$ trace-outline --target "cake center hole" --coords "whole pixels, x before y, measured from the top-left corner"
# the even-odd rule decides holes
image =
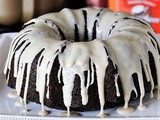
[[[80,28],[76,27],[79,25],[75,25],[75,28],[74,28],[72,33],[66,33],[65,37],[67,38],[65,39],[73,40],[75,42],[87,42],[92,41],[96,39],[103,39],[99,37],[97,36],[103,36],[101,35],[102,33],[98,31],[97,32],[96,25],[93,26],[93,28],[84,28],[80,30]]]

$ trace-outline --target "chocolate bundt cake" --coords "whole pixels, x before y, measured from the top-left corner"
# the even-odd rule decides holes
[[[133,108],[128,105],[129,101],[136,98],[140,99],[138,108],[141,109],[145,108],[142,101],[146,93],[150,93],[151,97],[153,97],[153,91],[156,86],[158,86],[158,97],[159,95],[160,77],[159,79],[160,69],[159,57],[160,51],[159,42],[151,26],[145,21],[127,13],[119,12],[113,12],[108,9],[103,9],[83,8],[78,10],[64,9],[57,13],[50,13],[31,20],[29,22],[25,23],[22,29],[13,41],[10,48],[4,72],[6,75],[8,86],[15,89],[17,91],[17,95],[21,96],[25,104],[25,109],[27,109],[26,101],[32,101],[42,105],[42,111],[39,113],[43,115],[46,113],[44,106],[60,109],[67,109],[67,114],[70,115],[70,110],[79,111],[100,109],[100,115],[104,116],[104,108],[113,107],[124,103],[124,107],[117,110],[119,112],[132,112]]]

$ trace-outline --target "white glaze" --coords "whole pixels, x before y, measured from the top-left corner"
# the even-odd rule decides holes
[[[76,112],[68,112],[70,113],[66,112],[62,112],[61,111],[60,116],[67,117],[77,117],[81,116],[81,114]]]
[[[138,106],[138,109],[141,110],[145,110],[147,107],[144,105],[142,104]]]
[[[8,97],[11,98],[17,98],[18,96],[16,91],[14,91],[12,92],[7,94]]]
[[[150,32],[152,36],[156,39],[154,32],[146,22],[127,13],[113,12],[107,9],[99,10],[88,8],[84,8],[79,10],[73,10],[65,9],[58,13],[53,13],[42,16],[36,19],[33,19],[26,24],[34,22],[36,23],[28,26],[21,31],[12,43],[10,49],[4,72],[6,74],[8,69],[11,70],[11,65],[12,57],[15,56],[14,65],[14,77],[16,77],[16,90],[18,95],[20,95],[24,71],[27,66],[26,80],[23,99],[26,107],[26,102],[29,80],[30,70],[32,62],[37,54],[41,51],[42,52],[38,60],[37,68],[36,89],[39,93],[39,100],[42,106],[42,111],[40,111],[40,115],[46,115],[44,107],[44,97],[49,98],[49,84],[50,80],[49,75],[56,56],[58,55],[60,64],[59,70],[57,74],[60,84],[60,75],[62,70],[64,87],[63,88],[63,100],[67,110],[67,114],[70,114],[70,109],[72,98],[72,90],[73,92],[75,74],[79,75],[81,82],[81,88],[82,104],[85,105],[88,103],[88,87],[92,85],[96,79],[97,83],[100,105],[100,115],[103,116],[104,114],[105,97],[104,92],[104,81],[106,68],[108,65],[108,57],[112,60],[114,65],[118,66],[118,72],[115,76],[115,84],[117,96],[121,96],[117,82],[117,76],[120,76],[124,94],[124,101],[125,103],[123,108],[118,110],[119,113],[125,113],[132,112],[135,110],[128,105],[132,89],[137,95],[137,91],[133,82],[132,75],[135,72],[138,76],[138,80],[140,88],[140,109],[143,104],[142,101],[145,93],[142,73],[141,60],[147,80],[150,81],[151,87],[151,97],[153,94],[154,84],[149,65],[148,51],[152,52],[155,62],[158,81],[158,98],[160,94],[159,90],[160,86],[160,68],[158,48],[159,46],[159,41],[152,38],[147,32]],[[74,26],[76,24],[78,28],[80,42],[72,42],[76,36]],[[92,42],[93,32],[92,34],[95,21],[97,21],[96,25],[97,31],[96,37]],[[88,35],[89,42],[84,42],[85,25],[87,25]],[[93,72],[87,76],[87,84],[85,87],[85,80],[84,71]],[[62,41],[62,36],[57,25],[63,30],[63,32],[67,39]],[[44,94],[45,86],[45,77],[47,74],[47,95]],[[96,69],[97,79],[94,78],[94,64]],[[84,12],[88,13],[86,21],[84,19]],[[66,45],[66,49],[62,53],[61,50]],[[99,13],[101,14],[97,17],[95,16]],[[124,19],[126,16],[130,20]],[[22,43],[22,47],[18,48]],[[90,69],[89,66],[89,59],[90,61]],[[105,48],[108,52],[107,55]],[[90,75],[92,79],[90,81]],[[24,34],[25,36],[21,38]]]
[[[28,113],[30,111],[27,109],[23,109],[22,113],[23,112],[24,113]]]
[[[15,105],[19,107],[20,107],[24,106],[24,102],[22,98],[19,99],[21,100],[16,101]]]
[[[96,116],[103,118],[106,117],[109,117],[109,115],[105,113],[100,113]]]
[[[48,115],[48,112],[45,110],[43,110],[39,112],[38,115],[44,116]]]
[[[123,107],[119,107],[117,110],[117,113],[121,114],[124,115],[122,114],[127,114],[133,112],[134,110],[134,108],[132,107],[126,107],[128,108]]]

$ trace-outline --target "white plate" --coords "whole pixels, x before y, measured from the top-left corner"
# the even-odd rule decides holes
[[[35,103],[29,103],[27,106],[30,111],[26,114],[22,113],[23,107],[19,107],[15,106],[15,102],[20,99],[18,98],[11,98],[7,97],[7,94],[12,91],[8,86],[7,88],[6,84],[5,77],[2,72],[3,66],[4,66],[10,44],[13,38],[15,37],[16,33],[11,33],[9,34],[4,34],[0,35],[0,120],[13,120],[11,119],[20,120],[45,120],[52,119],[57,120],[63,119],[67,120],[68,119],[72,119],[72,117],[70,118],[64,117],[60,117],[59,114],[65,111],[60,110],[52,109],[46,107],[46,110],[50,111],[50,113],[48,116],[44,117],[38,115],[39,110],[41,110],[41,106]],[[125,115],[121,115],[117,114],[116,109],[117,108],[108,109],[104,111],[108,114],[109,114],[109,117],[103,119],[130,119],[139,120],[143,119],[150,120],[160,120],[160,100],[155,99],[150,99],[148,95],[147,95],[144,100],[143,102],[147,107],[148,108],[142,111],[138,110],[137,107],[135,107],[135,111],[132,113]],[[81,119],[81,118],[89,120],[92,119],[102,119],[96,116],[99,112],[100,111],[91,111],[89,112],[78,112],[83,116],[79,117],[74,117],[74,120],[77,119]],[[128,105],[132,106],[138,106],[139,102],[139,100],[137,100],[132,102]]]

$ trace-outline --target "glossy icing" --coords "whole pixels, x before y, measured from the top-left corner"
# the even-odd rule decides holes
[[[27,110],[26,106],[26,102],[29,78],[32,62],[37,54],[40,53],[37,66],[36,91],[39,91],[39,100],[42,106],[42,111],[38,114],[43,115],[48,115],[44,108],[44,97],[45,84],[47,84],[47,92],[46,97],[49,98],[49,90],[50,74],[54,60],[57,56],[60,63],[60,67],[57,76],[61,84],[60,76],[63,75],[63,100],[67,110],[67,116],[70,116],[70,109],[72,98],[72,94],[74,83],[75,74],[79,75],[81,82],[81,88],[82,104],[85,105],[88,103],[88,89],[96,80],[97,82],[100,105],[100,111],[99,116],[105,116],[104,109],[105,102],[104,87],[105,72],[108,65],[108,59],[110,58],[113,62],[114,66],[118,68],[118,72],[115,75],[115,84],[117,96],[121,96],[117,80],[118,76],[120,77],[124,94],[124,107],[118,109],[118,113],[124,113],[133,112],[134,108],[127,106],[132,92],[133,90],[137,95],[137,90],[133,82],[132,74],[136,73],[137,75],[140,88],[140,99],[139,108],[142,109],[144,108],[142,101],[145,94],[142,70],[142,66],[148,82],[150,80],[151,88],[151,97],[153,97],[154,82],[152,76],[149,61],[149,52],[151,53],[154,59],[156,68],[158,85],[158,98],[159,96],[160,79],[159,76],[160,72],[159,53],[160,51],[159,46],[159,42],[156,37],[154,32],[148,23],[127,13],[117,12],[113,12],[108,9],[100,9],[84,8],[77,10],[64,9],[58,13],[52,13],[44,15],[36,19],[32,19],[24,25],[24,29],[20,31],[20,32],[12,43],[10,49],[4,72],[6,75],[8,69],[11,70],[11,62],[14,57],[14,77],[16,77],[16,90],[18,95],[20,95],[24,72],[26,69],[26,82],[24,91],[24,95],[22,98],[25,104],[25,110]],[[84,71],[88,71],[87,84],[85,87],[85,80]],[[95,64],[97,78],[94,78],[94,68]]]
[[[16,106],[20,107],[24,106],[24,102],[22,98],[19,98],[21,99],[16,102],[15,103]]]
[[[14,91],[12,92],[7,94],[8,97],[11,98],[17,98],[18,96],[16,91]]]
[[[65,117],[63,116],[68,117],[77,117],[81,116],[81,114],[74,112],[62,112],[61,111],[60,116],[62,116]]]

